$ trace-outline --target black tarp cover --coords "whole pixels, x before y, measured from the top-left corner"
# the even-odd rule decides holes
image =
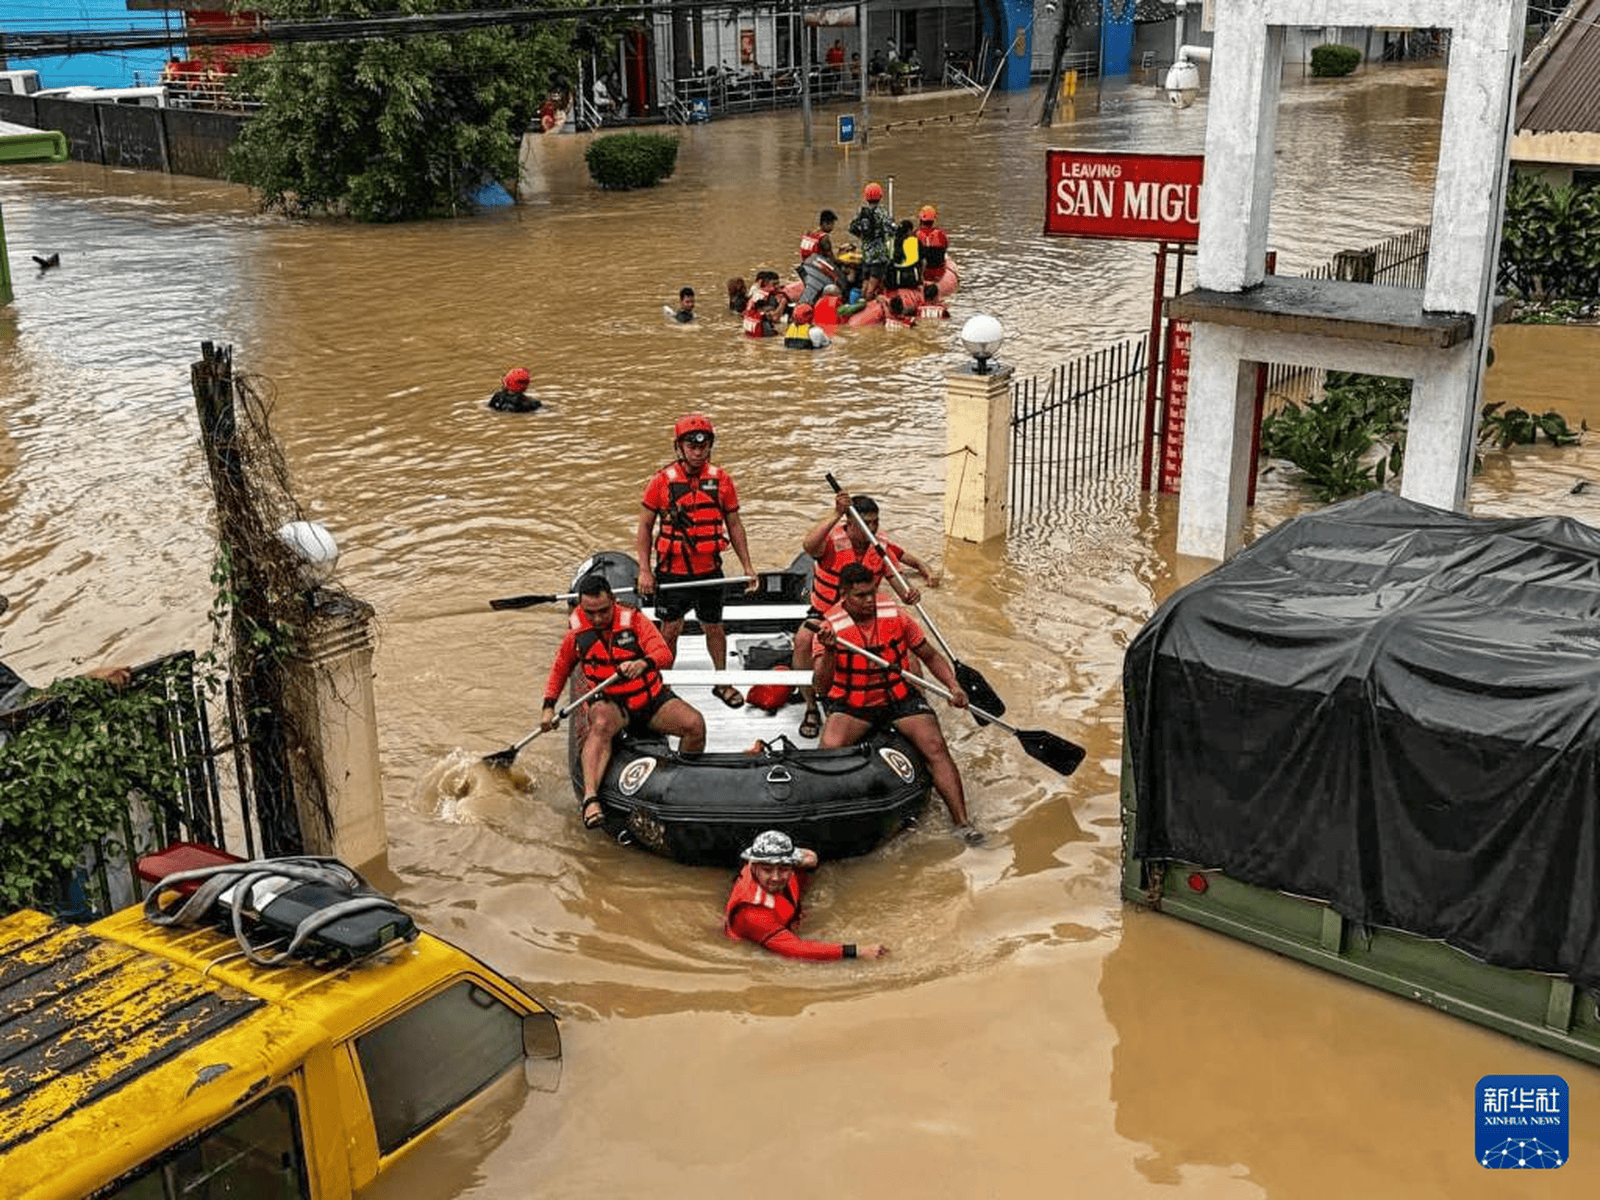
[[[1600,531],[1568,518],[1477,520],[1377,492],[1287,522],[1167,601],[1138,635],[1125,658],[1124,684],[1137,805],[1136,852],[1145,859],[1176,859],[1218,869],[1242,881],[1327,901],[1347,919],[1440,939],[1492,964],[1566,974],[1590,990],[1600,985]]]

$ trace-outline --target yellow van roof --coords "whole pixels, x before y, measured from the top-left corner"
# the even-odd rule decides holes
[[[84,929],[26,910],[0,921],[0,1179],[24,1183],[24,1196],[79,1196],[226,1116],[240,1101],[285,1077],[314,1046],[348,1037],[390,1011],[475,965],[470,956],[426,934],[384,956],[332,970],[295,965],[268,969],[249,964],[232,938],[213,928],[179,931],[151,926],[136,906]]]

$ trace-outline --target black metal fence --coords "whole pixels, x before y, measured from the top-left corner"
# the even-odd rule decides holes
[[[1010,426],[1009,521],[1014,529],[1050,510],[1087,483],[1119,473],[1137,470],[1142,444],[1143,411],[1149,356],[1148,335],[1141,335],[1055,368],[1042,384],[1038,376],[1014,382]]]
[[[1340,252],[1326,263],[1304,273],[1305,278],[1346,280],[1384,286],[1406,287],[1420,289],[1424,286],[1431,244],[1431,226],[1420,226],[1360,250]],[[1271,364],[1267,371],[1267,388],[1269,395],[1275,391],[1308,390],[1323,377],[1323,369],[1291,364]]]

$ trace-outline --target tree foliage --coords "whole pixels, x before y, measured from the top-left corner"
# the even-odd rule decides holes
[[[574,70],[572,21],[550,21],[533,25],[349,42],[279,44],[268,56],[243,63],[237,86],[262,104],[229,153],[229,178],[256,188],[266,206],[297,214],[333,213],[381,223],[471,212],[471,195],[488,180],[515,181],[521,137],[553,79]],[[373,6],[357,0],[258,0],[249,7],[279,21],[398,12],[415,15],[458,9],[454,0],[402,0]]]
[[[1514,171],[1508,188],[1500,256],[1499,286],[1525,300],[1568,299],[1592,303],[1600,293],[1600,185],[1572,185],[1556,188],[1534,176]]]

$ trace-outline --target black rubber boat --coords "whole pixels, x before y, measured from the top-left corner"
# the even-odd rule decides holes
[[[731,710],[710,694],[714,685],[729,681],[745,692],[752,684],[793,682],[793,672],[773,670],[774,663],[788,664],[793,633],[807,608],[810,559],[802,556],[786,571],[761,573],[759,592],[746,597],[743,584],[727,584],[728,671],[713,672],[700,629],[691,617],[679,641],[677,662],[666,676],[674,691],[701,711],[707,723],[707,751],[698,755],[681,755],[664,740],[619,736],[600,793],[608,834],[688,865],[732,865],[760,831],[779,828],[826,860],[866,854],[917,820],[928,800],[932,782],[923,758],[907,739],[889,730],[851,747],[823,751],[797,733],[803,709],[797,694],[774,714],[750,704]],[[604,552],[580,565],[572,584],[596,569],[604,574],[622,602],[636,603],[637,561],[628,554]],[[588,729],[582,707],[570,718],[568,742],[575,798],[583,794],[577,751]]]

